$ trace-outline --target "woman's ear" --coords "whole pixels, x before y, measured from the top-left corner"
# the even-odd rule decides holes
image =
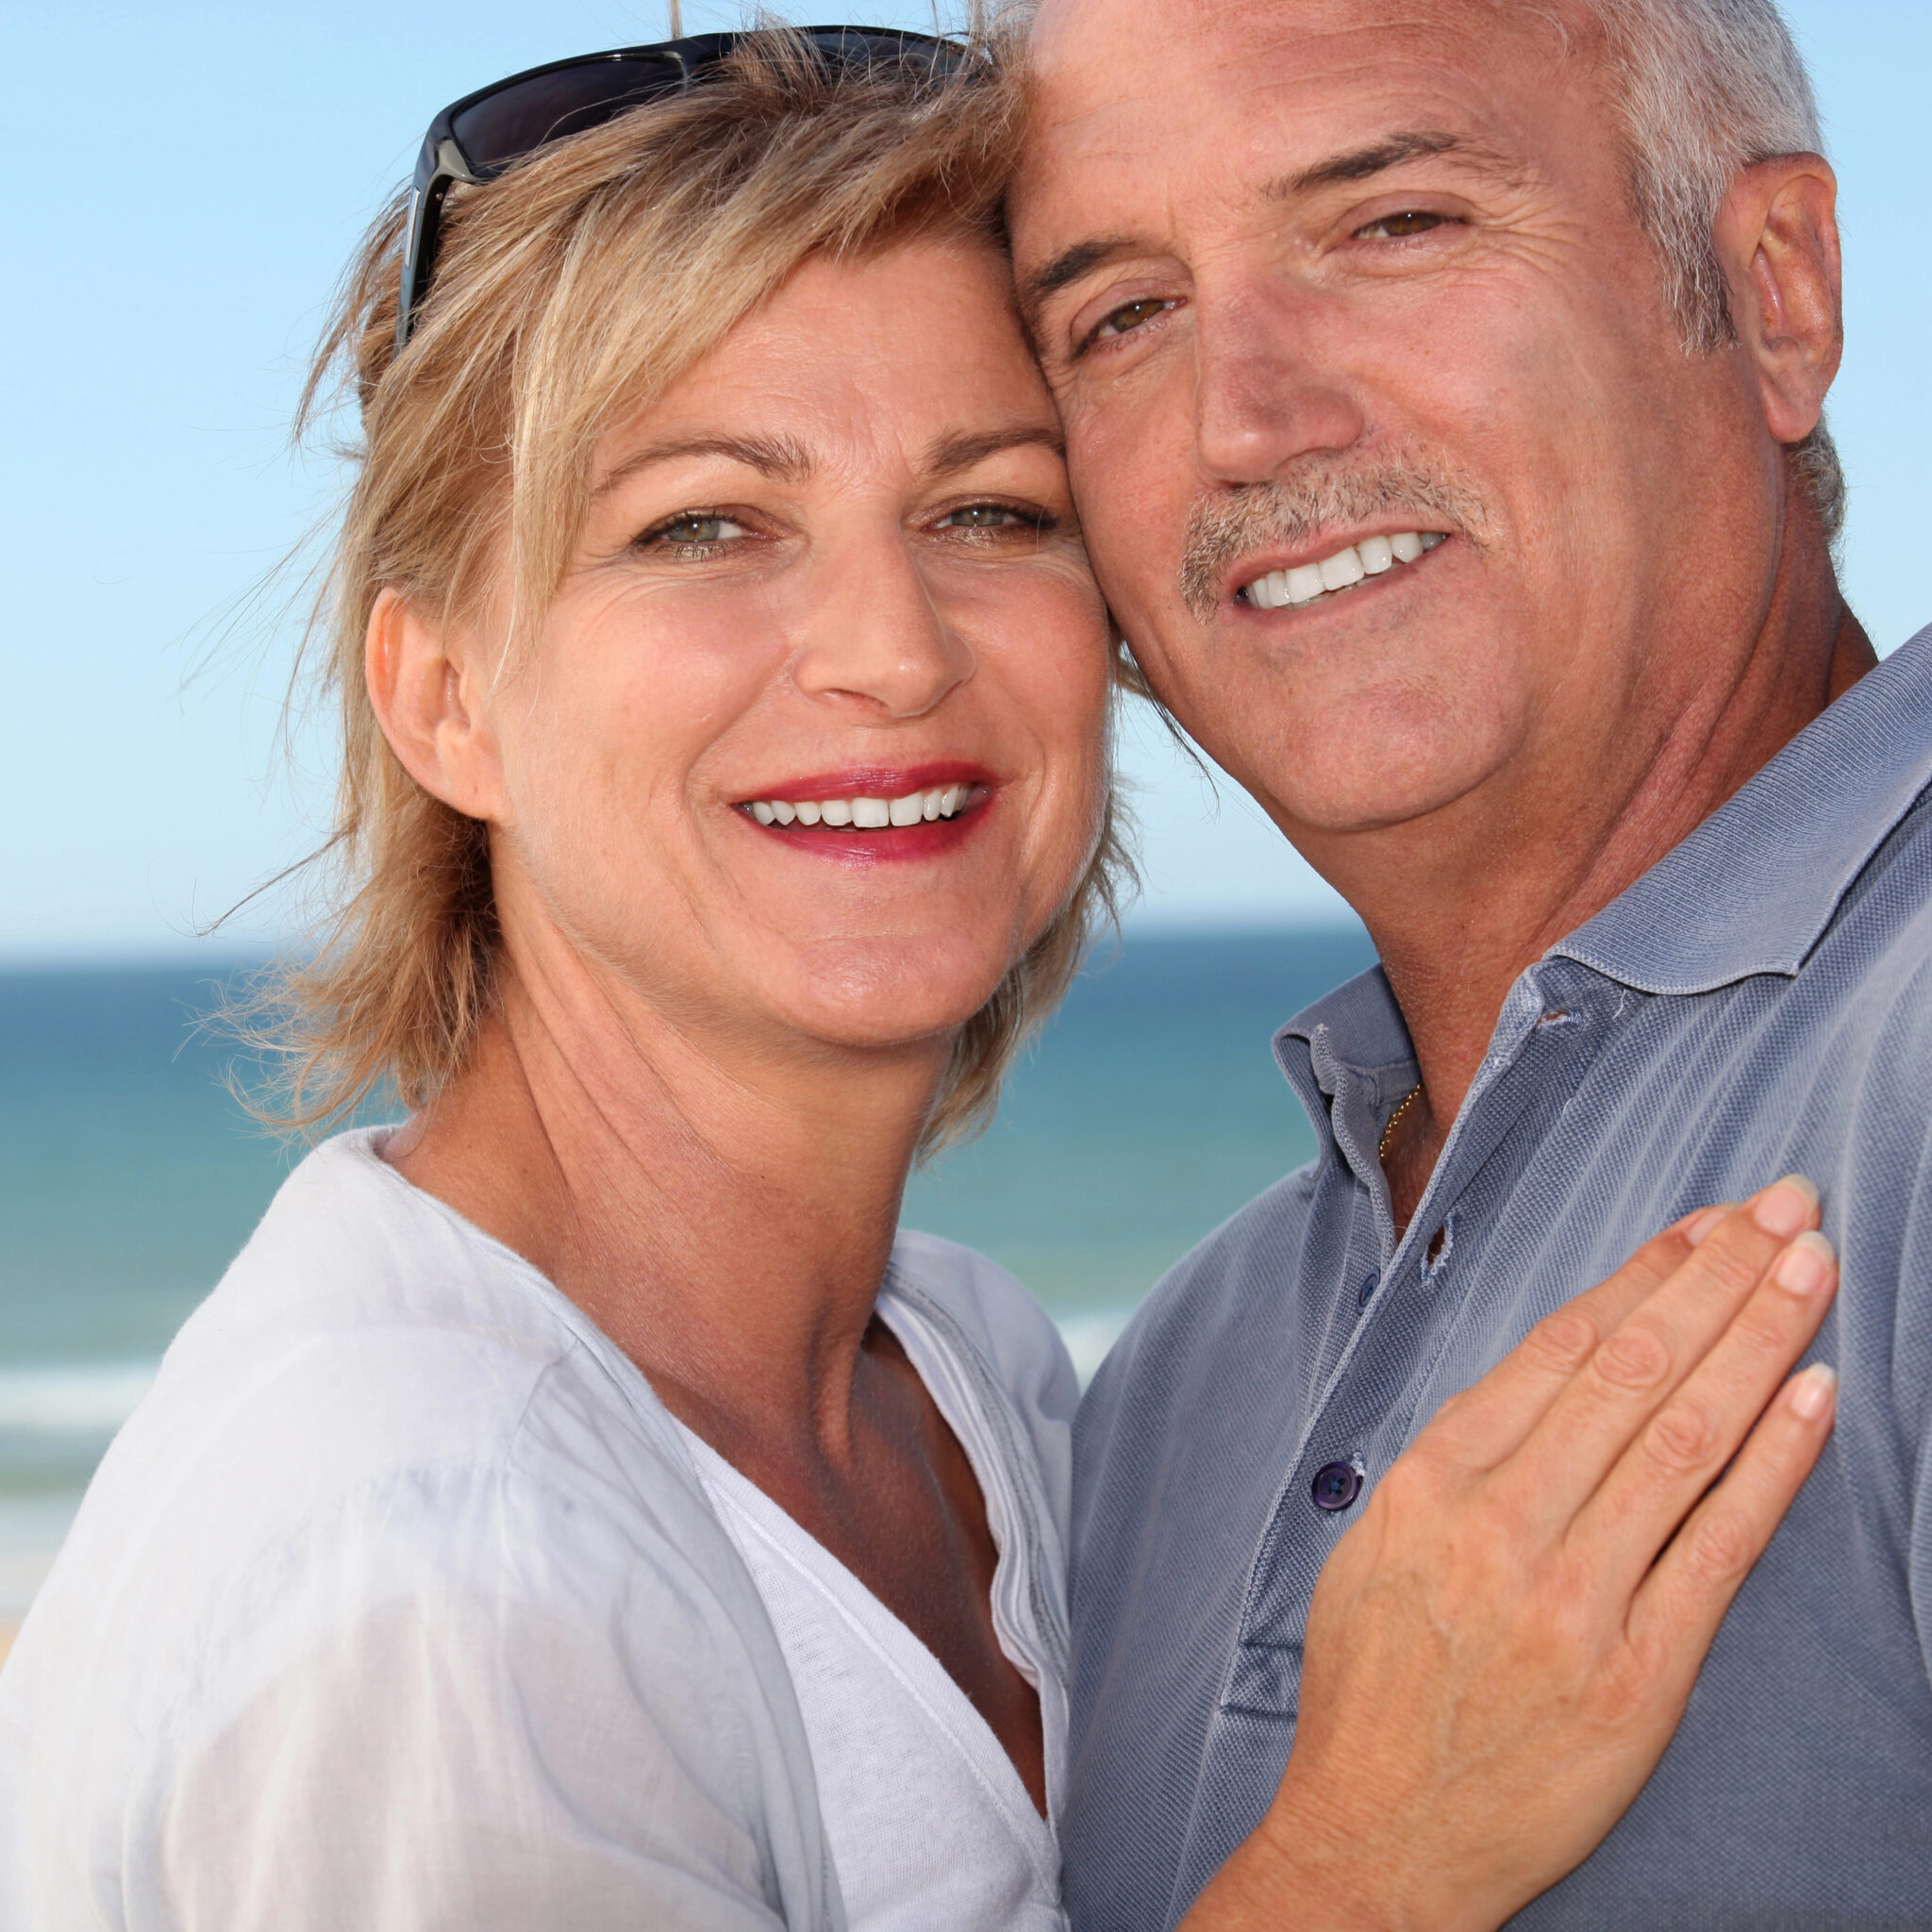
[[[496,823],[504,818],[505,791],[498,739],[482,699],[487,678],[474,658],[398,591],[385,587],[375,601],[365,639],[364,680],[379,725],[401,764],[425,790],[464,815]]]
[[[1798,443],[1817,426],[1842,352],[1841,264],[1835,208],[1838,184],[1829,164],[1816,153],[1776,157],[1745,169],[1732,183],[1717,217],[1714,237],[1729,287],[1740,346],[1755,362],[1767,426],[1779,443]]]

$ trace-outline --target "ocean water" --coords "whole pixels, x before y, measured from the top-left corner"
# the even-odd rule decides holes
[[[174,1330],[213,1285],[300,1152],[254,1125],[222,1082],[234,1049],[196,1024],[213,1007],[218,985],[206,972],[87,971],[0,974],[0,1620],[21,1614],[111,1436],[141,1397]],[[905,1221],[984,1248],[1026,1280],[1059,1321],[1087,1373],[1158,1274],[1245,1200],[1313,1154],[1308,1124],[1269,1056],[1272,1030],[1301,1007],[1373,961],[1360,930],[1316,929],[1223,937],[1137,936],[1091,965],[1011,1080],[994,1126],[913,1176]]]

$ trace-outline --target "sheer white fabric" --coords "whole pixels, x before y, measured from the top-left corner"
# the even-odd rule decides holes
[[[699,1439],[689,1439],[699,1472],[764,1598],[789,1666],[812,1752],[824,1829],[854,1932],[1062,1932],[1057,1844],[1011,1761],[977,1710],[924,1644],[851,1573],[780,1507]],[[1064,1759],[1065,1707],[1052,1639],[1039,1622],[1029,1540],[1013,1532],[1018,1510],[999,1436],[958,1374],[954,1350],[918,1310],[889,1291],[879,1312],[901,1341],[978,1474],[1001,1557],[991,1596],[995,1628],[1005,1654],[1041,1694],[1051,1798]]]
[[[51,1932],[105,1927],[343,1932],[343,1928],[679,1927],[703,1932],[848,1928],[798,1699],[764,1600],[698,1478],[685,1440],[633,1365],[533,1269],[386,1167],[374,1132],[331,1141],[298,1168],[221,1286],[181,1332],[149,1397],[112,1447],[0,1680],[0,1925]],[[1074,1376],[1051,1325],[1011,1277],[955,1245],[907,1235],[895,1250],[892,1292],[938,1331],[1007,1453],[1053,1696],[1064,1680],[1063,1557]]]

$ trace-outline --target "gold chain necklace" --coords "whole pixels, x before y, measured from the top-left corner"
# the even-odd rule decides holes
[[[1394,1110],[1383,1131],[1378,1147],[1378,1161],[1386,1162],[1391,1141],[1399,1124],[1414,1103],[1423,1093],[1423,1087],[1420,1083],[1410,1091]]]

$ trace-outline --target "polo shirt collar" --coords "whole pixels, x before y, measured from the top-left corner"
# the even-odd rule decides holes
[[[1603,911],[1552,948],[1548,957],[1571,958],[1637,991],[1664,995],[1696,994],[1762,973],[1794,975],[1823,936],[1844,895],[1877,849],[1932,779],[1932,629],[1928,627],[1860,679],[1800,733],[1740,791]]]
[[[1602,912],[1551,949],[1545,959],[1567,958],[1637,991],[1693,995],[1762,973],[1795,975],[1858,874],[1932,779],[1932,627],[1927,627],[1864,676],[1799,734],[1732,798]],[[1332,1117],[1321,1099],[1362,1115],[1344,1141],[1367,1138],[1369,1123],[1392,1106],[1417,1078],[1405,1022],[1378,966],[1302,1010],[1274,1036],[1275,1058],[1318,1121]]]

